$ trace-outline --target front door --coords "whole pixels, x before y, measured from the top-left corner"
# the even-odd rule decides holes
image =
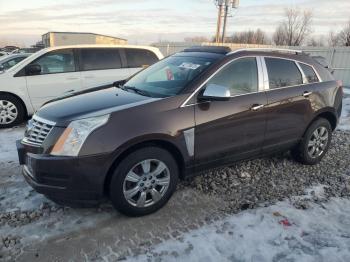
[[[62,49],[48,52],[30,64],[37,64],[41,66],[41,73],[37,75],[26,75],[27,88],[33,105],[36,110],[40,108],[44,103],[56,97],[64,95],[81,89],[81,82],[80,73],[76,69],[76,65],[73,50],[71,49]]]
[[[199,103],[195,105],[195,119],[196,123],[195,132],[195,158],[197,171],[211,167],[223,165],[241,159],[258,155],[261,151],[265,135],[266,115],[264,107],[267,102],[266,94],[263,90],[259,90],[259,73],[257,61],[255,57],[238,58],[227,65],[211,78],[206,85],[207,86],[212,84],[229,88],[231,95],[228,101],[212,101]]]

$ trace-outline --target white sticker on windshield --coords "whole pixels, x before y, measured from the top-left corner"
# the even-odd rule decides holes
[[[195,64],[188,62],[183,62],[182,64],[178,66],[179,68],[188,69],[195,70],[201,66],[200,64]]]

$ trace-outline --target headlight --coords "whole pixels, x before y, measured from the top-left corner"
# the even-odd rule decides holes
[[[62,134],[54,146],[51,152],[52,155],[67,156],[77,156],[86,139],[94,130],[108,122],[109,115],[104,115],[102,116],[89,118],[73,121],[69,125]]]

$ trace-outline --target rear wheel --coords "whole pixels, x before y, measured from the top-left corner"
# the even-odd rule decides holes
[[[175,190],[178,179],[178,168],[177,163],[169,152],[161,148],[153,147],[146,147],[133,152],[123,159],[115,170],[110,185],[110,197],[113,204],[118,211],[130,216],[141,216],[154,212],[166,204]]]
[[[0,128],[7,128],[12,127],[19,124],[23,122],[24,119],[25,111],[21,102],[15,97],[10,95],[4,94],[0,94]]]
[[[312,165],[320,162],[328,150],[331,141],[332,133],[332,129],[329,121],[323,118],[319,118],[310,125],[301,141],[297,147],[292,151],[292,154],[296,160],[304,164]]]

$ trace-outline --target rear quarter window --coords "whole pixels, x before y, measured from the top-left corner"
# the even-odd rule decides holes
[[[131,49],[125,49],[126,58],[127,60],[127,64],[129,68],[137,68],[151,65],[159,61],[158,57],[152,52],[148,50],[142,49],[133,49],[129,48]]]
[[[299,63],[299,65],[303,71],[305,76],[307,79],[308,83],[314,83],[319,82],[317,75],[312,67],[308,65],[301,63]]]
[[[265,58],[268,73],[270,89],[299,85],[303,84],[302,75],[294,61],[280,58]]]

